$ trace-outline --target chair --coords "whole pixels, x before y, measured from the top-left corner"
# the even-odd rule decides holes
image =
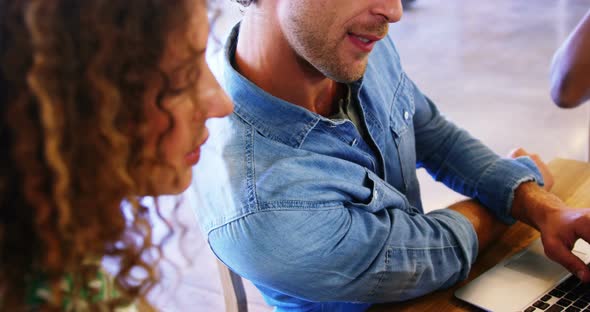
[[[232,271],[226,266],[221,261],[217,260],[218,268],[220,275],[222,285],[225,304],[226,308],[226,312],[248,312],[246,294],[243,285],[241,277]]]

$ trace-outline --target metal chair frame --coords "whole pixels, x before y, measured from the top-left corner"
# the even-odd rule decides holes
[[[246,295],[241,277],[232,271],[226,266],[221,261],[217,260],[218,266],[218,270],[220,274],[222,285],[226,310],[226,312],[248,312],[247,304],[247,300]]]

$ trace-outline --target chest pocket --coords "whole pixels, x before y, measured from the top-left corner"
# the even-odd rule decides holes
[[[399,139],[409,128],[413,128],[412,119],[415,112],[414,93],[414,86],[404,73],[401,77],[397,91],[394,96],[390,110],[390,126],[394,136],[394,138]]]
[[[390,112],[390,128],[396,147],[399,158],[404,188],[403,191],[413,206],[419,203],[419,189],[417,181],[416,171],[415,137],[414,132],[413,119],[415,112],[416,89],[413,84],[404,73],[401,77],[399,85],[392,102]]]

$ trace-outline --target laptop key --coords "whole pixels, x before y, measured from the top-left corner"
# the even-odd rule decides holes
[[[545,295],[541,298],[540,299],[541,301],[546,302],[550,300],[552,298],[554,298],[550,295],[549,294]]]
[[[579,284],[580,280],[575,276],[573,275],[558,285],[556,288],[563,291],[569,291],[576,287]]]
[[[569,307],[564,311],[567,312],[579,312],[582,310],[575,307],[571,306]]]
[[[581,309],[585,308],[589,303],[583,300],[584,299],[581,299],[577,300],[574,304],[573,302],[573,306],[574,306]]]
[[[565,308],[556,304],[553,305],[546,310],[544,311],[547,312],[560,312],[564,310]]]
[[[568,300],[575,301],[583,295],[577,292],[569,292],[564,298]]]
[[[550,305],[547,303],[543,302],[539,300],[539,301],[536,302],[532,305],[535,307],[543,310],[547,309]]]
[[[560,299],[557,303],[557,304],[562,306],[565,307],[569,306],[572,302],[572,301],[562,298],[563,299]]]
[[[549,292],[549,295],[559,298],[563,297],[566,293],[562,291],[557,289],[554,289]]]
[[[577,286],[569,293],[574,293],[579,295],[580,296],[581,296],[588,292],[588,289],[586,285],[585,284],[581,284]]]

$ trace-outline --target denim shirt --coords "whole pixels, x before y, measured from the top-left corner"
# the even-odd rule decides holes
[[[376,44],[370,56],[366,72],[361,80],[352,84],[352,94],[359,100],[363,120],[371,140],[364,141],[350,121],[334,121],[273,96],[254,85],[232,67],[240,25],[232,31],[220,61],[212,66],[218,79],[234,101],[235,113],[212,126],[210,142],[223,157],[223,162],[203,154],[202,161],[194,170],[196,187],[204,200],[194,211],[215,255],[230,268],[256,285],[276,311],[363,311],[372,303],[407,300],[454,284],[467,277],[478,251],[477,237],[471,224],[464,216],[443,206],[424,215],[415,168],[424,167],[435,178],[461,194],[477,199],[506,224],[514,222],[510,215],[514,190],[525,181],[543,182],[538,170],[530,158],[508,159],[500,158],[480,142],[442,116],[432,101],[422,94],[401,68],[399,57],[391,39],[387,37]]]

